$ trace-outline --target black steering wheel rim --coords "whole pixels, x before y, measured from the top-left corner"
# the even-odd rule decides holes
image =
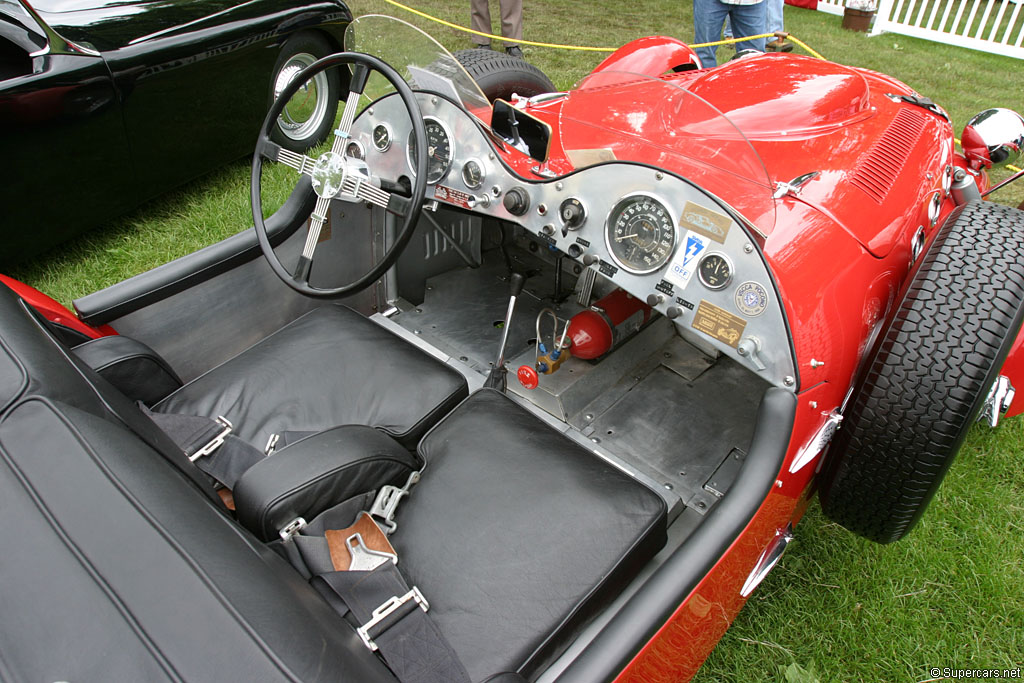
[[[427,139],[422,113],[412,90],[401,76],[389,65],[376,57],[361,53],[345,52],[333,54],[318,60],[298,73],[273,103],[261,127],[251,167],[250,197],[254,227],[261,250],[275,274],[291,288],[307,296],[329,298],[344,296],[363,290],[381,277],[396,261],[411,239],[421,214],[427,185],[427,154],[417,154],[410,197],[406,200],[393,194],[386,210],[399,216],[403,222],[396,235],[394,242],[377,263],[361,277],[346,284],[331,289],[314,287],[297,275],[288,271],[281,262],[271,244],[263,216],[261,190],[261,175],[264,157],[268,151],[277,148],[270,138],[270,132],[289,100],[308,79],[322,71],[343,64],[355,64],[381,73],[391,84],[401,98],[411,119],[416,149],[427,149]],[[352,78],[354,83],[360,80],[364,86],[367,78]]]

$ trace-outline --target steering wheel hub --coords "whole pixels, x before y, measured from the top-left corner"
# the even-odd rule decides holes
[[[347,175],[347,157],[329,150],[318,158],[311,173],[312,187],[318,196],[327,199],[333,199],[340,191]]]

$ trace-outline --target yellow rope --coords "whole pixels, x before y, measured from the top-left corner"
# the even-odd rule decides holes
[[[420,17],[440,24],[453,29],[494,40],[503,41],[507,40],[501,36],[473,30],[433,16],[403,4],[395,0],[384,0],[388,3]],[[618,48],[613,47],[595,47],[577,46],[521,40],[516,43],[537,47],[581,51],[606,52],[615,52]],[[713,42],[688,45],[692,48],[708,47],[739,43],[743,41],[762,38],[781,37],[772,32],[740,38],[725,39]],[[817,52],[801,40],[787,33],[784,37],[802,48],[815,58],[825,60],[824,56]],[[1022,170],[1014,166],[1007,166],[1013,173]]]
[[[385,2],[418,16],[456,30],[491,39],[508,42],[508,39],[492,34],[478,31],[438,18],[394,0],[385,0]],[[516,43],[530,46],[548,48],[581,51],[604,52],[615,52],[619,47],[595,47],[577,46],[522,40],[515,40]],[[731,44],[754,39],[776,37],[774,33],[765,33],[760,35],[729,39],[712,42],[688,45],[692,48],[707,47]],[[788,35],[788,38],[817,58],[826,59],[813,50],[804,43]]]

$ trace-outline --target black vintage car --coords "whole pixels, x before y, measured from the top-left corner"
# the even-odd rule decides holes
[[[297,72],[320,57],[338,50],[352,14],[341,0],[252,0],[137,0],[0,0],[0,205],[4,214],[0,226],[0,262],[10,263],[53,246],[213,168],[250,153],[266,106]],[[326,136],[337,108],[338,75],[323,75],[290,102],[274,133],[280,144],[302,151]]]

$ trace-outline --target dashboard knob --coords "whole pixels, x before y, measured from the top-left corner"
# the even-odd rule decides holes
[[[652,293],[647,296],[646,301],[648,305],[652,307],[656,306],[664,301],[664,296],[660,294]]]
[[[583,256],[583,261],[584,265],[589,266],[594,264],[598,262],[599,258],[597,255],[589,253]]]
[[[566,228],[570,230],[577,230],[582,226],[586,219],[586,213],[583,205],[580,200],[574,197],[570,197],[562,202],[559,210],[560,216]]]
[[[530,204],[530,200],[526,190],[520,187],[513,187],[505,193],[503,200],[503,204],[506,210],[510,213],[517,216],[522,216],[528,211]]]
[[[582,253],[582,247],[579,245],[574,243],[569,246],[567,252],[570,257],[575,259],[579,257]]]
[[[683,312],[681,308],[676,306],[672,306],[667,309],[666,314],[669,319],[673,319],[677,318],[681,316]]]

